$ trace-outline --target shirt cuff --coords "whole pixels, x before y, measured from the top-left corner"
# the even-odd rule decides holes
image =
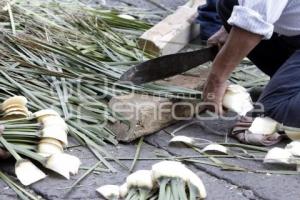
[[[241,6],[235,6],[233,10],[232,14],[228,21],[229,25],[236,26],[243,29],[256,34],[264,36],[263,40],[264,39],[269,39],[272,37],[274,30],[274,25],[270,23],[263,19],[263,16],[261,15],[257,12],[249,8]]]

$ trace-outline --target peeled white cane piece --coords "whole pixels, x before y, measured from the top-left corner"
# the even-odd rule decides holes
[[[32,184],[36,182],[45,178],[46,176],[41,170],[34,165],[31,161],[27,160],[21,160],[16,163],[15,169],[15,173],[17,177],[23,185],[27,186]]]
[[[14,112],[5,113],[5,116],[4,114],[3,118],[8,120],[9,119],[25,118],[29,117],[30,113],[28,113],[21,111],[12,111]]]
[[[1,108],[4,113],[3,118],[3,119],[8,120],[12,119],[25,118],[29,117],[31,113],[28,110],[26,106],[28,101],[27,100],[24,96],[15,96],[10,98],[9,98],[2,103]]]
[[[5,109],[1,108],[4,109],[1,111],[5,112],[9,112],[16,109],[19,110],[28,110],[26,106],[26,105],[15,104],[11,104],[7,106],[6,105]]]
[[[154,188],[154,183],[152,177],[152,171],[150,170],[139,170],[132,174],[127,177],[126,182],[128,188],[136,187],[141,188],[152,190],[153,186]]]
[[[193,145],[195,144],[195,140],[192,138],[185,136],[177,136],[173,137],[170,141],[170,143],[181,143],[189,145]]]
[[[5,110],[4,111],[5,115],[6,114],[14,112],[21,112],[26,114],[29,115],[30,113],[27,108],[28,107],[22,106],[14,106],[9,108]]]
[[[13,105],[16,106],[14,105],[23,106],[27,106],[25,105],[29,102],[28,101],[24,96],[16,96],[9,98],[2,103],[1,108],[3,110],[9,109],[7,108],[11,106]]]
[[[117,199],[121,196],[120,195],[119,189],[120,187],[116,185],[105,185],[100,187],[97,189],[97,193],[98,191],[105,199],[109,200],[113,199]]]
[[[228,109],[237,113],[241,116],[244,116],[250,111],[254,108],[253,105],[250,95],[244,87],[237,85],[229,85],[227,89],[223,98],[223,106]]]
[[[283,126],[283,129],[286,134],[291,140],[296,141],[300,141],[300,128],[296,128],[285,126]]]
[[[285,147],[286,150],[288,151],[294,156],[300,157],[300,141],[294,141],[292,142]]]
[[[278,123],[274,120],[268,117],[258,117],[256,118],[255,118],[250,128],[249,129],[250,132],[254,134],[267,135],[271,135],[278,131],[277,130]]]
[[[51,125],[53,126],[48,126],[43,128],[41,132],[42,132],[41,134],[42,138],[52,138],[57,140],[63,143],[63,144],[65,147],[68,143],[67,133],[64,126],[57,126]]]
[[[46,116],[44,115],[49,115],[60,116],[58,112],[54,110],[50,109],[42,109],[44,110],[40,110],[34,113],[34,116],[38,118],[39,117]]]
[[[228,154],[228,148],[222,145],[218,144],[211,144],[202,149],[202,152],[209,153],[215,153]]]
[[[174,178],[181,178],[182,180],[187,181],[189,177],[189,172],[187,168],[182,163],[174,161],[162,161],[152,166],[152,179],[156,181],[163,177]]]
[[[38,153],[45,156],[49,156],[54,154],[63,153],[63,146],[61,142],[55,139],[49,138],[43,138],[45,139],[41,139],[38,145]]]
[[[125,198],[127,196],[128,192],[128,188],[127,183],[124,183],[124,184],[120,186],[119,191],[120,198]]]
[[[49,157],[45,165],[45,167],[54,171],[68,179],[70,178],[70,174],[74,175],[78,173],[79,168],[81,164],[80,160],[76,157],[68,154],[62,153],[57,153],[59,154],[54,154]]]
[[[68,126],[63,118],[62,118],[58,116],[47,116],[45,117],[41,120],[40,121],[43,125],[43,127],[53,126],[62,127],[66,130],[64,131],[68,131]]]
[[[33,116],[37,118],[39,122],[42,122],[44,118],[48,117],[49,116],[55,116],[60,117],[59,113],[57,111],[50,109],[43,109],[45,110],[41,110],[34,113]]]
[[[189,170],[190,172],[188,181],[194,186],[197,188],[198,192],[198,197],[201,199],[205,199],[207,197],[207,193],[204,185],[202,181],[195,173],[190,170]]]
[[[119,14],[118,17],[129,20],[136,20],[136,18],[130,15],[126,14]]]
[[[267,154],[264,159],[264,163],[285,164],[292,164],[291,161],[291,160],[293,157],[291,153],[287,150],[286,149],[278,148],[277,147],[272,149],[267,153]]]
[[[152,166],[152,176],[154,180],[158,180],[161,178],[179,178],[188,183],[192,184],[198,191],[198,196],[202,199],[206,197],[207,195],[204,185],[201,180],[197,175],[187,168],[186,167],[186,166],[179,162],[173,161],[162,161]]]

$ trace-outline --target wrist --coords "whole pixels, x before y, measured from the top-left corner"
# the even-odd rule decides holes
[[[225,84],[228,78],[224,76],[220,75],[222,74],[211,72],[209,75],[208,80],[213,82],[217,85],[221,85]]]

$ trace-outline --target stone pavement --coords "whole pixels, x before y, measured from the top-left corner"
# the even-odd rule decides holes
[[[223,171],[218,168],[200,164],[188,164],[189,167],[200,176],[204,183],[208,193],[208,200],[248,200],[252,199],[281,200],[285,199],[292,200],[298,200],[300,196],[299,183],[300,185],[300,175],[274,175],[260,174],[245,172],[235,172]],[[54,174],[30,187],[35,193],[40,195],[45,199],[53,200],[66,199],[102,199],[94,190],[99,186],[107,184],[122,184],[125,180],[129,172],[112,161],[111,164],[119,171],[116,173],[111,173],[91,174],[85,179],[66,197],[66,189],[79,177],[85,172],[82,169],[77,176],[73,176],[70,180],[66,180]],[[169,133],[178,127],[188,122],[182,122],[177,124],[145,138],[142,148],[140,158],[157,158],[157,154],[164,155],[196,156],[200,155],[189,148],[181,146],[169,146],[168,143],[171,137]],[[205,121],[206,126],[211,128],[225,135],[223,136],[216,135],[196,124],[190,126],[175,134],[197,137],[219,142],[223,142],[227,131],[232,124],[221,120]],[[121,144],[117,147],[108,146],[107,150],[117,158],[133,158],[136,150],[135,142],[131,144]],[[263,170],[279,170],[280,168],[272,166],[272,167],[264,165],[259,161],[248,161],[236,159],[222,159],[223,162],[234,164],[252,169]],[[85,167],[89,167],[95,164],[97,160],[88,150],[82,147],[75,147],[68,152],[79,157]],[[0,182],[0,199],[16,199],[16,195],[4,183]],[[142,160],[137,162],[135,170],[142,169],[150,169],[152,165],[159,161],[151,160]],[[0,164],[1,168],[11,174],[13,173],[12,162]],[[122,161],[129,168],[133,160]],[[236,142],[230,138],[228,142]]]
[[[245,172],[235,172],[223,171],[218,168],[200,164],[188,164],[189,167],[200,176],[204,183],[208,194],[208,200],[248,200],[252,199],[277,200],[300,200],[300,175],[274,175],[260,174]],[[96,193],[95,189],[100,186],[107,184],[122,184],[125,180],[129,172],[114,162],[109,162],[119,171],[116,173],[109,173],[91,174],[85,179],[68,195],[66,195],[67,188],[71,186],[73,182],[86,171],[80,169],[80,173],[76,176],[71,177],[71,180],[66,180],[54,174],[49,175],[49,177],[27,188],[46,199],[52,200],[67,199],[101,199],[100,195]],[[157,154],[168,155],[192,156],[199,154],[189,148],[181,146],[169,146],[168,143],[171,137],[169,133],[185,123],[190,123],[190,121],[179,123],[150,136],[146,137],[142,146],[140,158],[156,158]],[[177,133],[177,135],[184,135],[202,138],[217,142],[224,142],[226,133],[232,125],[232,121],[213,120],[204,122],[206,126],[223,134],[221,135],[216,135],[199,125],[192,125]],[[116,147],[107,145],[107,150],[117,158],[133,158],[136,150],[136,142],[129,144],[120,144]],[[278,167],[264,165],[259,161],[248,161],[236,159],[221,159],[225,162],[238,165],[247,168],[261,170],[278,170]],[[67,150],[70,153],[79,157],[86,168],[92,166],[98,161],[88,150],[82,147],[78,147]],[[0,200],[6,200],[17,199],[16,194],[4,183],[0,181]],[[139,160],[135,169],[150,169],[152,165],[159,161],[153,160]],[[135,6],[156,8],[153,4],[149,3],[145,0],[125,0],[122,2],[129,2]],[[10,174],[13,174],[13,161],[0,162],[0,168]],[[184,0],[162,0],[163,4],[168,5],[173,8],[184,3]],[[133,160],[121,160],[129,168]],[[107,0],[108,3],[113,3],[117,4],[121,1],[111,0]],[[229,139],[230,142],[236,142],[235,140]]]

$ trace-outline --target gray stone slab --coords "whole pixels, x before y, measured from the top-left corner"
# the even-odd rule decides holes
[[[17,199],[17,196],[15,192],[4,183],[5,182],[0,181],[0,199],[3,200],[12,200]]]
[[[75,181],[84,174],[85,170],[80,170],[79,174],[71,177],[71,180],[67,180],[53,173],[47,178],[31,186],[33,190],[47,199],[51,199],[55,200],[62,199],[99,199],[99,196],[96,192],[96,188],[106,184],[122,184],[125,180],[129,173],[128,170],[121,167],[114,162],[110,162],[113,167],[119,172],[115,173],[111,173],[91,174],[85,179],[68,195],[66,195],[66,191],[72,184]],[[90,167],[94,165],[97,161],[93,154],[87,149],[82,147],[74,148],[71,153],[79,157],[83,163],[82,166],[86,167]],[[115,158],[122,157],[128,157],[133,158],[134,156],[136,147],[133,145],[121,145],[121,144],[116,147],[108,147],[107,151],[109,151]],[[145,144],[142,149],[141,154],[146,157],[154,157],[154,153],[159,150]],[[143,169],[148,168],[152,165],[153,161],[141,161],[136,164],[136,169]],[[129,167],[131,166],[131,161],[122,161],[122,163]]]
[[[101,199],[100,195],[95,192],[96,188],[106,184],[122,184],[130,173],[125,169],[113,162],[109,162],[119,171],[116,173],[111,173],[91,174],[85,179],[66,197],[66,191],[72,184],[75,181],[86,171],[81,169],[80,172],[77,176],[72,176],[71,180],[67,180],[55,174],[48,171],[48,177],[41,181],[30,186],[35,192],[43,197],[43,198],[51,200],[67,199]],[[222,199],[240,200],[249,199],[245,195],[246,191],[206,173],[192,166],[190,166],[192,170],[200,176],[204,183],[209,194],[209,200]],[[133,158],[136,150],[136,145],[134,144],[120,144],[116,147],[110,146],[107,147],[107,151],[112,154],[116,158]],[[86,148],[78,147],[73,149],[69,153],[78,156],[81,160],[84,166],[91,166],[98,161]],[[161,149],[157,148],[145,143],[142,147],[140,158],[156,158],[156,154],[161,154],[168,155],[168,153]],[[152,160],[147,161],[138,161],[135,170],[144,169],[150,169],[153,164],[160,161]],[[1,194],[5,197],[14,199],[15,197],[13,192],[5,186],[1,190]],[[4,167],[5,170],[13,173],[13,162],[7,162]],[[127,161],[122,161],[126,166],[130,167],[132,162],[131,159]],[[0,185],[1,187],[2,181]]]
[[[300,195],[300,191],[294,188],[299,188],[300,176],[298,175],[271,175],[251,173],[233,172],[223,171],[214,167],[196,164],[195,166],[199,169],[204,171],[209,174],[234,185],[238,187],[252,191],[256,198],[275,200],[288,199],[299,199]],[[171,132],[181,125],[177,124],[145,139],[149,142],[149,143],[164,149],[173,154],[178,155],[198,155],[194,151],[188,148],[181,147],[169,147],[168,142],[171,138],[171,136],[165,132]],[[193,125],[177,133],[177,135],[183,135],[207,139],[212,141],[223,142],[225,137],[212,134],[196,125]],[[252,169],[263,170],[269,169],[273,170],[277,170],[281,169],[285,170],[287,169],[276,166],[267,166],[257,161],[249,161],[234,159],[219,159],[225,162],[235,164]],[[207,126],[224,134],[225,134],[232,125],[233,122],[229,122],[217,120],[205,122]],[[234,141],[233,139],[229,139],[230,141]]]
[[[207,200],[217,200],[221,199],[236,200],[245,200],[249,199],[248,197],[252,195],[252,194],[247,191],[242,189],[235,186],[208,174],[190,165],[187,166],[193,171],[200,177],[204,184],[208,195]]]

